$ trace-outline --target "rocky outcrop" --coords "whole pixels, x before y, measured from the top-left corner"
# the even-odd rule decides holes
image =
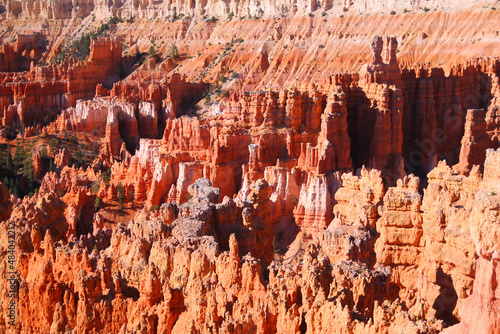
[[[307,181],[302,184],[301,190],[294,211],[294,216],[296,224],[300,227],[303,232],[315,234],[322,231],[326,228],[333,217],[333,202],[332,198],[335,191],[339,186],[338,174],[333,174],[329,176],[323,175],[315,175],[311,173],[307,176]]]
[[[64,147],[63,149],[61,149],[56,153],[54,155],[54,163],[55,167],[61,169],[65,166],[68,166],[69,162],[69,159],[67,151]]]
[[[143,210],[134,220],[110,231],[96,218],[88,230],[86,218],[78,219],[76,213],[94,200],[83,190],[70,185],[62,201],[55,203],[54,193],[46,194],[47,184],[34,201],[27,198],[15,207],[10,219],[19,219],[27,212],[55,212],[48,217],[36,218],[37,226],[24,219],[20,226],[34,232],[24,233],[26,257],[22,269],[49,280],[66,292],[48,296],[70,300],[86,286],[102,286],[87,291],[83,296],[97,302],[109,290],[111,303],[102,305],[104,312],[115,315],[111,323],[94,316],[89,321],[101,332],[117,327],[134,328],[145,325],[137,310],[146,308],[153,319],[174,331],[189,327],[204,332],[202,319],[221,307],[200,301],[199,296],[213,300],[232,300],[232,308],[224,307],[224,316],[215,322],[219,326],[249,326],[258,330],[287,331],[280,326],[306,326],[321,332],[332,313],[338,323],[359,328],[412,328],[418,318],[426,332],[441,330],[443,325],[467,317],[456,311],[467,306],[473,283],[479,279],[473,242],[468,231],[475,225],[461,223],[474,215],[478,202],[485,190],[476,193],[476,189],[496,186],[495,151],[487,154],[484,182],[475,167],[468,177],[456,174],[442,162],[429,176],[429,185],[424,197],[418,194],[419,181],[413,176],[399,181],[396,187],[385,188],[380,171],[362,169],[359,176],[343,174],[341,188],[333,192],[337,203],[332,210],[335,217],[320,240],[311,242],[303,237],[299,251],[288,265],[275,255],[272,227],[277,206],[286,212],[287,205],[274,196],[294,190],[294,181],[282,179],[292,171],[286,167],[268,166],[265,173],[271,184],[264,180],[256,180],[235,201],[226,196],[218,205],[220,193],[207,179],[200,179],[186,188],[189,196],[184,204],[163,204],[149,194],[147,200],[161,207],[156,211]],[[58,311],[58,305],[45,303],[54,310],[52,319],[28,306],[35,316],[30,323],[37,328],[86,328],[91,324],[77,321],[79,312],[93,312],[99,304],[78,302],[72,314]],[[130,161],[145,183],[149,171],[146,167],[156,156],[144,140],[143,148]],[[158,164],[153,167],[155,175],[151,186],[157,194],[165,193],[164,180],[169,178],[169,165]],[[31,300],[41,300],[31,276],[20,276],[28,288],[22,298],[31,306]],[[60,277],[80,277],[82,267],[86,277],[95,283],[69,286]],[[61,268],[63,276],[53,276],[47,268],[41,273],[34,266],[42,259],[48,259],[51,268]],[[268,308],[270,315],[264,318],[252,306],[257,300]],[[73,169],[65,168],[60,175],[73,175],[75,181],[88,182]],[[215,289],[208,289],[198,280],[214,276]],[[240,317],[240,307],[247,307],[256,323]],[[298,225],[308,234],[317,235],[316,226]],[[116,186],[112,183],[108,190],[110,199],[116,198]],[[276,304],[271,296],[282,296],[285,309]],[[115,165],[113,174],[118,176],[127,170]],[[56,249],[45,248],[58,239],[62,245]],[[125,310],[129,316],[127,321],[119,315]],[[269,264],[269,276],[265,277],[264,266]],[[402,315],[393,318],[391,307]],[[64,241],[79,237],[74,245]],[[364,309],[363,315],[352,316],[359,309]],[[375,258],[379,265],[370,270]],[[301,321],[300,312],[306,315]]]
[[[80,17],[78,18],[84,17],[92,11],[94,7],[94,1],[87,1],[79,3],[75,3],[67,0],[64,0],[53,3],[46,3],[39,1],[29,3],[25,3],[21,1],[6,1],[6,11],[7,17],[12,18],[37,19],[66,19]]]
[[[38,123],[42,123],[48,114],[52,117],[61,110],[75,105],[77,100],[83,98],[90,98],[94,96],[97,84],[101,82],[117,80],[118,76],[117,70],[121,60],[121,49],[118,41],[107,38],[102,38],[97,41],[92,40],[90,47],[90,55],[84,63],[58,65],[32,66],[29,70],[7,80],[2,80],[0,92],[1,99],[0,111],[3,116],[2,126],[14,126],[16,121],[26,126]],[[17,115],[10,115],[9,110],[13,108],[17,109]]]
[[[462,333],[479,330],[492,333],[497,331],[499,327],[498,318],[493,310],[498,307],[498,300],[496,296],[498,287],[493,283],[498,278],[495,254],[497,247],[498,195],[498,183],[491,180],[497,180],[498,174],[498,169],[491,166],[497,163],[500,152],[489,149],[486,155],[484,180],[475,196],[467,225],[471,236],[473,246],[477,253],[477,260],[475,264],[475,277],[472,290],[470,287],[468,297],[460,304],[458,314],[461,319],[461,323],[448,329],[445,333]],[[485,169],[488,164],[489,168]]]
[[[188,108],[201,99],[203,91],[209,87],[202,82],[187,82],[186,77],[178,74],[173,74],[165,79],[168,72],[164,76],[160,76],[159,81],[155,81],[154,76],[154,72],[149,71],[146,78],[139,75],[127,78],[127,80],[116,83],[110,91],[110,96],[120,101],[125,101],[135,106],[138,111],[137,113],[140,135],[145,138],[157,138],[164,133],[167,120],[173,118],[182,116]]]
[[[355,224],[360,225],[366,228],[374,227],[376,222],[379,217],[378,207],[381,203],[386,190],[380,171],[374,170],[369,170],[362,168],[359,175],[352,175],[352,173],[342,174],[342,187],[335,193],[335,199],[338,203],[334,208],[335,215],[339,225],[351,225]]]
[[[49,232],[43,236],[36,230],[26,237],[26,256],[20,260],[20,298],[24,306],[19,313],[31,312],[32,317],[23,317],[22,328],[27,324],[42,331],[71,328],[83,330],[118,332],[124,329],[134,331],[145,327],[174,332],[183,332],[187,329],[204,332],[217,328],[240,330],[287,332],[291,328],[311,328],[315,332],[324,332],[327,325],[352,326],[352,332],[364,328],[368,330],[410,327],[415,326],[401,306],[381,300],[388,272],[381,270],[370,270],[353,262],[342,262],[332,265],[319,246],[313,243],[307,247],[301,264],[287,267],[275,262],[269,267],[269,274],[265,276],[261,262],[252,256],[257,247],[253,246],[252,254],[241,257],[252,239],[262,243],[263,239],[243,237],[247,233],[258,233],[257,218],[243,212],[241,230],[228,236],[228,244],[220,250],[215,238],[223,240],[221,224],[234,224],[234,203],[228,198],[220,205],[215,205],[219,192],[205,179],[199,179],[188,189],[193,196],[189,202],[179,207],[179,217],[165,226],[158,218],[141,225],[133,222],[117,227],[111,235],[99,229],[76,240],[74,244],[64,243],[56,248],[51,247],[54,239]],[[253,199],[253,210],[261,211],[267,185],[261,181],[249,197]],[[428,332],[442,328],[439,322],[422,322],[419,326]],[[55,286],[47,292],[42,288],[48,285]],[[111,321],[102,318],[101,314],[109,314]],[[53,298],[61,298],[62,302],[52,303]],[[357,313],[359,308],[364,310],[363,317]],[[52,312],[43,312],[40,304]],[[71,284],[66,282],[67,277],[74,279]],[[106,295],[110,302],[100,301]],[[267,310],[267,317],[262,312],[262,306]],[[364,317],[370,317],[371,321],[360,320]],[[63,303],[72,307],[62,308]]]
[[[31,70],[30,69],[32,62],[38,62],[47,48],[47,42],[44,35],[40,32],[30,33],[31,34],[21,33],[17,33],[15,37],[6,44],[6,40],[0,48],[0,72],[18,72]]]
[[[109,146],[109,151],[112,155],[117,156],[119,155],[121,147],[123,140],[120,136],[119,129],[119,124],[116,113],[111,110],[107,114],[106,120],[105,135],[105,142]]]
[[[459,163],[452,168],[462,172],[469,172],[473,165],[483,166],[484,164],[486,149],[490,147],[490,139],[486,131],[485,111],[481,109],[479,110],[467,110],[464,134],[460,153]]]
[[[17,70],[18,69],[17,62],[17,57],[16,53],[12,47],[13,46],[7,45],[3,45],[0,49],[0,72],[12,72]]]
[[[12,204],[7,187],[3,184],[0,183],[0,221],[4,221],[11,217],[10,216],[12,211]]]
[[[410,176],[398,181],[397,187],[390,187],[384,197],[384,205],[381,218],[377,222],[377,230],[380,235],[375,246],[378,262],[383,264],[400,265],[404,266],[419,265],[421,261],[420,257],[422,244],[422,218],[420,214],[420,208],[422,197],[418,193],[419,179],[413,176]]]
[[[146,2],[111,4],[101,1],[93,0],[77,3],[65,0],[54,3],[47,4],[37,1],[27,4],[20,1],[7,1],[5,5],[6,14],[8,18],[40,19],[58,19],[81,18],[86,16],[93,11],[102,17],[112,14],[118,14],[124,17],[128,15],[143,18],[153,18],[157,16],[171,17],[173,15],[183,14],[183,16],[199,16],[204,14],[208,15],[225,16],[231,12],[238,16],[260,16],[271,17],[279,15],[302,15],[318,10],[339,13],[348,11],[375,13],[394,9],[400,11],[419,8],[425,4],[432,9],[444,7],[453,10],[470,7],[479,3],[494,4],[494,1],[481,2],[476,0],[471,2],[462,0],[457,2],[449,0],[437,0],[425,2],[420,1],[412,2],[407,1],[401,2],[393,0],[380,3],[376,3],[366,0],[357,0],[346,3],[321,0],[316,3],[306,2],[299,2],[294,4],[281,0],[275,2],[265,1],[259,5],[240,1],[235,1],[228,4],[220,4],[215,1],[210,1],[198,3],[191,3],[183,1],[173,6],[170,2],[161,1],[153,3]]]
[[[157,138],[158,124],[158,116],[155,110],[154,104],[145,102],[139,103],[139,114],[138,118],[139,128],[139,134],[141,138]]]
[[[492,147],[497,148],[500,146],[499,141],[499,133],[498,122],[500,102],[500,80],[497,74],[491,73],[491,92],[492,96],[491,103],[486,113],[486,117],[485,117],[487,132],[492,142]]]
[[[319,109],[321,116],[321,130],[317,139],[318,143],[314,148],[310,143],[301,143],[301,149],[298,162],[298,166],[307,171],[314,171],[319,174],[326,173],[333,170],[345,170],[351,168],[350,147],[351,142],[347,131],[348,127],[347,120],[347,111],[345,99],[345,94],[339,89],[332,91],[326,102],[326,108],[323,110]]]
[[[399,297],[403,299],[408,306],[416,304],[411,291],[415,290],[416,272],[422,263],[422,256],[425,240],[422,229],[422,216],[420,212],[422,197],[418,192],[419,179],[413,176],[398,180],[397,187],[390,187],[384,197],[384,205],[380,208],[381,216],[376,225],[379,236],[375,244],[375,250],[377,262],[391,267],[391,273],[388,283],[393,291],[398,291]]]
[[[376,170],[367,170],[364,168],[360,170],[360,175],[352,175],[352,173],[347,173],[342,175],[342,186],[335,193],[335,200],[337,203],[333,208],[334,218],[321,236],[321,243],[322,247],[329,257],[332,263],[340,261],[353,260],[364,262],[373,265],[374,252],[373,254],[374,245],[377,234],[374,227],[378,219],[380,218],[378,208],[381,204],[386,190],[380,172]]]
[[[19,200],[0,185],[0,262],[8,264],[8,226],[16,226],[18,321],[14,329],[0,316],[0,332],[205,333],[320,333],[403,332],[476,331],[482,322],[491,333],[497,331],[495,278],[498,169],[498,152],[484,150],[498,145],[499,59],[488,58],[461,59],[472,54],[496,54],[498,13],[482,5],[472,10],[447,2],[298,2],[291,5],[280,0],[274,3],[209,2],[39,3],[0,2],[2,22],[11,28],[2,33],[0,87],[1,151],[16,138],[29,153],[18,152],[10,163],[0,166],[6,182],[26,183],[32,157],[35,194]],[[104,17],[115,16],[116,23],[100,32],[114,37],[91,42],[87,61],[40,65],[81,35],[99,27]],[[44,53],[18,31],[38,29],[48,36]],[[48,157],[36,152],[48,144],[52,148]],[[5,296],[9,288],[3,276],[0,291]],[[470,22],[469,35],[462,36],[464,22]],[[384,15],[365,15],[373,10],[387,10]],[[428,12],[418,6],[447,8]]]
[[[422,292],[417,298],[422,298],[422,302],[428,314],[444,320],[449,324],[456,322],[459,317],[457,313],[461,303],[471,292],[475,269],[476,254],[469,230],[468,224],[463,224],[468,219],[476,190],[480,186],[481,176],[477,166],[472,169],[468,178],[454,173],[444,162],[440,162],[438,166],[429,175],[429,183],[422,202],[423,216],[423,222],[422,227],[426,241],[423,256],[423,264],[420,269],[418,284]]]

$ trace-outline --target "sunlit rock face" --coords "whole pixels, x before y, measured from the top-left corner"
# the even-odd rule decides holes
[[[500,329],[498,313],[498,232],[500,187],[499,110],[500,104],[499,13],[489,1],[242,1],[48,2],[0,1],[0,263],[16,268],[15,325],[4,312],[0,318],[0,332],[70,333],[497,333]],[[0,291],[6,297],[12,288],[3,270]],[[15,262],[8,256],[15,229]],[[5,297],[0,303],[5,311],[12,300]]]

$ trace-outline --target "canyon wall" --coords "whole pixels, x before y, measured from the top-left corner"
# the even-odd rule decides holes
[[[299,15],[316,11],[327,11],[331,10],[340,13],[351,10],[361,13],[379,13],[383,11],[428,8],[450,9],[454,10],[480,5],[494,5],[498,2],[493,0],[487,1],[476,0],[472,1],[464,1],[438,0],[428,1],[420,0],[414,1],[408,0],[404,1],[388,0],[381,1],[367,0],[356,0],[352,1],[338,0],[322,0],[294,2],[289,0],[267,1],[218,1],[214,0],[200,1],[159,1],[155,2],[141,1],[108,2],[100,0],[77,1],[73,0],[60,0],[47,3],[40,1],[33,1],[25,2],[17,0],[3,0],[1,4],[7,18],[27,19],[64,19],[85,17],[94,11],[102,15],[115,15],[120,14],[125,17],[130,15],[142,18],[147,17],[151,18],[160,16],[164,17],[181,14],[188,15],[211,15],[224,16],[230,13],[239,16],[254,16]]]
[[[3,311],[0,317],[0,332],[93,333],[436,333],[498,332],[497,232],[500,191],[499,147],[500,61],[497,57],[498,15],[490,2],[406,1],[206,2],[22,2],[9,0],[0,6],[6,25],[15,22],[17,27],[4,30],[0,52],[0,210],[0,262],[4,269],[9,263],[9,229],[15,226],[16,322],[12,327]],[[44,64],[82,34],[96,30],[113,14],[117,21],[105,31],[111,37],[91,38],[86,61]],[[43,31],[49,43],[40,49],[23,42],[21,29]],[[0,294],[8,295],[7,271],[1,270]],[[0,307],[6,311],[10,299],[3,298]],[[465,18],[474,28],[462,30]]]
[[[117,69],[121,61],[121,51],[119,43],[115,40],[103,39],[98,42],[92,41],[90,45],[90,54],[88,60],[82,63],[45,66],[32,66],[29,71],[13,75],[9,73],[1,73],[2,81],[0,97],[0,114],[3,126],[15,127],[20,125],[29,126],[44,122],[45,116],[55,117],[61,110],[75,105],[78,99],[90,98],[95,95],[96,86],[101,82],[104,76],[109,81],[117,80]]]
[[[336,193],[336,216],[322,238],[309,241],[301,237],[301,245],[292,262],[276,259],[265,269],[273,258],[272,233],[267,214],[273,206],[270,186],[265,180],[255,183],[243,201],[225,198],[218,205],[220,192],[206,179],[199,179],[187,188],[191,198],[184,204],[165,203],[155,212],[142,210],[131,222],[109,229],[95,214],[89,233],[82,233],[72,227],[72,212],[94,199],[82,188],[71,187],[62,199],[55,195],[53,185],[40,191],[35,197],[17,201],[6,223],[17,223],[19,236],[18,250],[24,254],[18,261],[20,288],[19,292],[18,329],[31,328],[42,332],[70,330],[104,332],[136,331],[199,332],[289,332],[291,328],[309,333],[335,333],[347,327],[349,332],[414,331],[436,332],[460,319],[460,324],[450,327],[446,332],[471,332],[488,325],[487,332],[495,332],[498,323],[490,305],[495,305],[495,285],[491,283],[494,244],[484,233],[494,228],[498,185],[497,161],[500,151],[488,150],[484,178],[476,170],[468,177],[457,177],[444,162],[429,174],[430,184],[423,197],[418,194],[419,180],[412,176],[400,181],[396,187],[385,188],[378,171],[363,171],[361,177],[343,176],[343,185]],[[64,175],[84,182],[95,178],[88,172],[65,169]],[[346,245],[342,240],[346,233],[356,238],[356,244]],[[356,214],[346,204],[351,195],[359,209]],[[489,217],[477,225],[477,214]],[[371,268],[372,251],[376,256],[375,270]],[[354,198],[368,195],[363,205]]]

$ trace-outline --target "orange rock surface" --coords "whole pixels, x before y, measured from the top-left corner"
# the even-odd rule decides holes
[[[495,1],[435,0],[423,2],[323,1],[200,2],[170,1],[103,2],[90,0],[49,2],[0,0],[0,289],[0,333],[358,333],[496,333],[500,331],[498,279],[500,187],[500,105],[499,14]],[[89,54],[83,62],[74,60],[85,51]]]

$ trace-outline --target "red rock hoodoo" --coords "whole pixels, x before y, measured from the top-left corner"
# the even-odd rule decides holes
[[[497,1],[365,1],[221,1],[57,2],[0,0],[0,333],[498,333],[500,329],[499,302],[500,143],[500,58]]]

